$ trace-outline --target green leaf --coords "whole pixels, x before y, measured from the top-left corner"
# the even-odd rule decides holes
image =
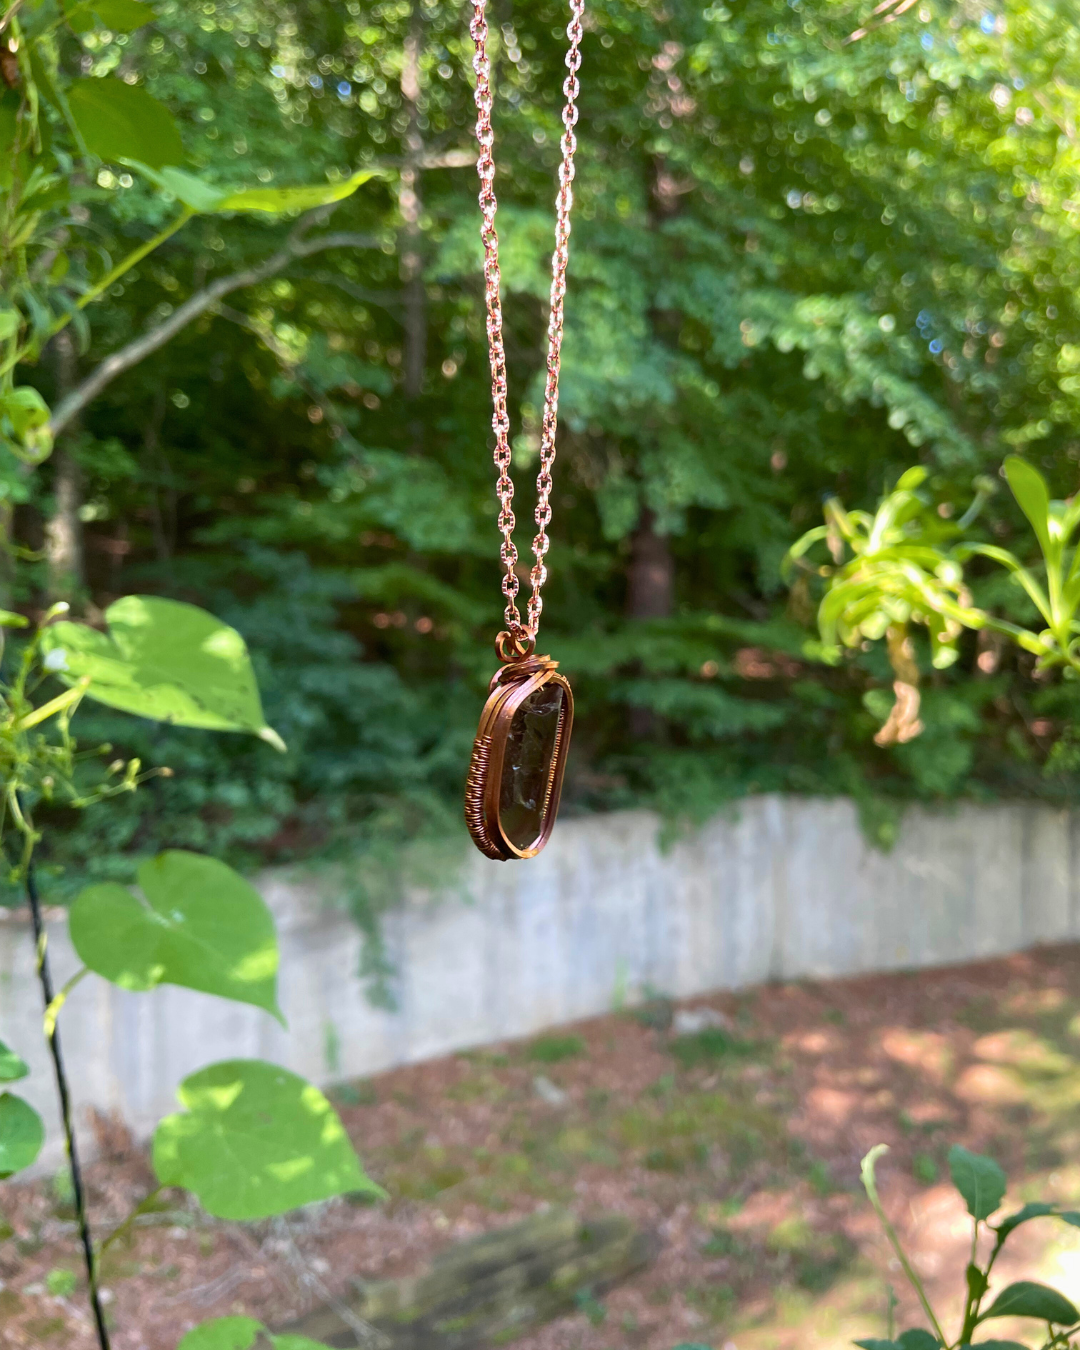
[[[1043,1202],[1031,1202],[1023,1206],[1021,1210],[1005,1217],[1000,1224],[993,1226],[998,1236],[999,1243],[1004,1241],[1016,1228],[1034,1218],[1049,1216],[1058,1214],[1054,1205]]]
[[[10,439],[17,454],[36,463],[46,459],[52,448],[52,438],[48,428],[51,414],[48,406],[38,391],[29,385],[10,389],[0,394],[0,431]]]
[[[1036,534],[1045,555],[1052,549],[1048,522],[1050,510],[1049,492],[1045,481],[1037,469],[1019,457],[1011,456],[1004,461],[1005,475],[1015,498]]]
[[[126,596],[105,610],[108,634],[65,620],[45,629],[42,646],[47,651],[64,650],[67,665],[58,674],[69,686],[89,675],[88,697],[132,714],[185,726],[251,732],[281,750],[284,742],[266,725],[256,682],[244,640],[239,633],[196,606],[156,597]]]
[[[4,1179],[32,1164],[40,1153],[45,1137],[44,1125],[38,1113],[23,1099],[11,1093],[0,1094],[0,1179]]]
[[[27,1076],[29,1072],[28,1066],[18,1055],[2,1042],[0,1042],[0,1082],[7,1082],[16,1081]]]
[[[220,201],[215,210],[221,212],[230,211],[279,213],[305,210],[342,200],[353,194],[359,187],[377,174],[378,170],[361,170],[348,179],[335,183],[275,189],[271,188],[245,189],[231,193]]]
[[[173,167],[155,168],[141,161],[135,156],[123,158],[124,163],[140,172],[161,189],[169,193],[194,212],[203,214],[215,212],[228,192],[224,189],[207,183],[191,174]]]
[[[19,313],[16,309],[1,309],[0,314],[0,341],[8,341],[17,334],[21,321]]]
[[[27,627],[29,622],[23,615],[10,611],[4,610],[0,610],[0,628],[6,627],[11,628],[22,628]]]
[[[991,1159],[971,1152],[959,1145],[954,1145],[948,1152],[948,1164],[953,1182],[965,1200],[969,1214],[977,1220],[987,1219],[999,1207],[1007,1185],[1006,1176],[998,1164]]]
[[[249,212],[279,213],[304,210],[342,200],[353,194],[361,184],[378,175],[379,170],[363,170],[344,181],[289,188],[274,189],[266,188],[233,190],[215,186],[177,168],[160,168],[141,162],[137,156],[125,158],[125,163],[142,173],[163,190],[169,192],[196,213]]]
[[[897,481],[896,491],[913,491],[923,484],[929,475],[927,469],[921,465],[916,465],[905,471]]]
[[[270,1216],[353,1190],[380,1197],[385,1193],[364,1174],[341,1121],[322,1092],[292,1072],[258,1060],[236,1060],[213,1065],[183,1080],[176,1095],[186,1111],[167,1117],[159,1123],[153,1139],[153,1166],[162,1185],[183,1187],[194,1193],[209,1213],[222,1219],[251,1220]]]
[[[905,1350],[939,1350],[940,1342],[934,1335],[924,1328],[914,1328],[902,1332],[897,1339],[900,1346]]]
[[[118,883],[104,883],[84,888],[73,904],[69,918],[70,937],[77,953],[86,966],[122,988],[143,992],[166,982],[263,1008],[285,1023],[277,1003],[276,980],[279,957],[274,920],[257,890],[220,860],[179,850],[163,853],[139,866],[137,879],[146,903]]]
[[[239,1316],[214,1319],[201,1324],[185,1334],[177,1346],[177,1350],[250,1350],[263,1328],[261,1323],[251,1318]]]
[[[1080,1320],[1080,1314],[1071,1302],[1057,1291],[1036,1282],[1020,1281],[1009,1286],[999,1294],[988,1310],[981,1315],[979,1321],[995,1317],[1014,1316],[1030,1317],[1045,1322],[1066,1326],[1071,1326]]]
[[[225,1317],[206,1322],[188,1332],[178,1344],[177,1350],[248,1350],[255,1345],[260,1333],[275,1350],[327,1350],[326,1346],[302,1336],[289,1334],[273,1335],[261,1324],[253,1319],[245,1317]]]
[[[854,1341],[854,1345],[861,1348],[861,1350],[900,1350],[900,1343],[895,1341],[871,1338]]]
[[[0,407],[9,419],[16,434],[21,438],[29,431],[37,428],[47,423],[49,419],[49,409],[39,391],[32,387],[26,386],[11,389],[5,392]]]
[[[140,0],[84,0],[83,4],[65,5],[65,16],[73,31],[81,34],[95,28],[95,17],[101,26],[118,33],[130,33],[155,19],[154,9]]]
[[[67,93],[71,115],[90,153],[113,164],[128,159],[137,160],[153,169],[181,162],[184,156],[180,134],[170,112],[140,85],[129,85],[122,80],[108,77],[80,79],[74,82]]]

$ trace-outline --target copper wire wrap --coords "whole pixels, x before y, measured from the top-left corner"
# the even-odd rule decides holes
[[[504,860],[505,854],[490,836],[484,817],[484,805],[483,800],[486,777],[492,741],[490,736],[478,736],[475,741],[466,784],[465,801],[465,816],[467,827],[474,842],[482,853],[495,860]]]
[[[478,162],[487,319],[487,330],[492,377],[494,452],[500,508],[498,524],[502,539],[500,554],[504,569],[501,588],[506,599],[505,620],[513,638],[536,638],[543,605],[541,591],[548,574],[545,561],[549,546],[551,472],[556,453],[558,394],[574,172],[581,39],[583,31],[584,0],[569,0],[571,18],[566,31],[568,40],[561,149],[549,313],[547,367],[535,514],[537,530],[532,547],[535,563],[530,572],[531,594],[527,606],[528,621],[523,623],[516,601],[520,585],[516,571],[518,555],[513,539],[515,524],[507,400],[507,381],[501,304],[493,149],[491,67],[487,49],[486,0],[473,0],[474,15],[470,27],[475,53]]]

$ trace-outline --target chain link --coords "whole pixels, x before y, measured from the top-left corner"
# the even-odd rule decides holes
[[[547,366],[537,490],[538,496],[534,517],[537,528],[532,547],[535,563],[530,573],[532,592],[527,605],[528,621],[523,625],[517,602],[519,582],[516,570],[518,555],[513,539],[515,524],[507,400],[507,381],[500,291],[501,283],[495,222],[497,204],[494,187],[491,68],[487,48],[486,0],[473,0],[474,15],[469,28],[475,47],[473,65],[476,76],[478,162],[487,319],[487,331],[492,378],[494,461],[497,472],[496,490],[500,505],[498,525],[502,538],[500,556],[505,570],[501,588],[506,599],[505,620],[513,636],[535,639],[543,606],[540,592],[548,576],[545,561],[549,546],[551,471],[555,457],[560,366],[576,140],[578,80],[585,0],[569,0],[571,17],[568,27],[567,75],[564,84],[563,126],[549,312]]]

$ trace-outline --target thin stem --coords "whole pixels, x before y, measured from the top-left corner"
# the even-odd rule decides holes
[[[35,709],[14,724],[13,730],[17,732],[26,730],[69,708],[83,697],[90,683],[90,677],[83,677],[77,684],[60,695]]]
[[[131,252],[79,298],[76,304],[76,309],[82,309],[94,301],[118,279],[145,257],[156,249],[190,220],[195,213],[191,208],[185,206],[180,215],[160,232]],[[25,344],[0,365],[0,375],[6,374],[28,355],[34,344],[30,342]],[[53,337],[69,324],[73,316],[69,313],[60,317],[49,331],[49,337]]]
[[[156,249],[190,220],[195,213],[192,208],[185,206],[177,218],[156,235],[135,249],[123,259],[103,278],[80,297],[76,308],[83,309],[111,286],[116,280],[150,253]]]
[[[99,1249],[98,1256],[99,1260],[113,1243],[130,1229],[140,1215],[148,1210],[164,1188],[163,1186],[158,1186],[145,1197],[111,1233],[103,1241]]]
[[[998,1232],[997,1234],[995,1244],[992,1250],[985,1269],[985,1273],[988,1279],[998,1256],[1004,1245],[1004,1240]]]
[[[889,1149],[887,1145],[877,1145],[862,1159],[861,1178],[869,1199],[897,1256],[909,1282],[914,1289],[940,1343],[946,1347],[949,1343],[929,1302],[921,1281],[911,1264],[901,1244],[893,1226],[886,1216],[878,1194],[874,1169],[878,1157]]]
[[[71,992],[90,972],[88,967],[84,966],[74,975],[70,978],[54,996],[46,1008],[43,1021],[46,1037],[54,1035],[58,1016]]]
[[[969,1342],[978,1320],[979,1309],[986,1287],[986,1278],[988,1272],[981,1272],[984,1281],[981,1293],[973,1284],[969,1274],[973,1269],[979,1271],[976,1262],[980,1226],[980,1222],[976,1217],[973,1221],[972,1239],[967,1278],[967,1294],[964,1308],[960,1338],[962,1344]]]
[[[78,1228],[87,1272],[89,1297],[100,1350],[110,1350],[110,1341],[100,1297],[95,1259],[72,1115],[69,1086],[63,1060],[58,1029],[54,1025],[47,1038],[54,1068],[73,1190]],[[47,938],[32,862],[27,867],[25,882],[37,954],[37,969],[46,1010],[52,1005],[54,994],[47,949]]]

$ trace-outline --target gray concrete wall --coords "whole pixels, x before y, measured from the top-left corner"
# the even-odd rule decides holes
[[[76,987],[60,1022],[79,1105],[118,1111],[142,1137],[174,1106],[173,1088],[184,1075],[215,1059],[262,1055],[320,1082],[361,1075],[608,1011],[620,993],[631,1000],[647,987],[681,997],[775,979],[830,976],[958,962],[1080,936],[1080,816],[1036,806],[1010,805],[907,812],[898,844],[889,856],[867,846],[850,802],[771,797],[752,798],[664,852],[656,818],[639,811],[562,822],[544,854],[530,863],[499,864],[475,855],[465,864],[464,885],[443,897],[417,894],[385,920],[390,953],[398,973],[396,1012],[371,1007],[357,974],[361,939],[351,920],[320,897],[319,883],[276,871],[263,875],[260,888],[278,919],[281,947],[281,1001],[290,1031],[256,1010],[172,987],[133,996],[92,977]],[[24,915],[0,921],[0,1037],[30,1060],[34,1074],[17,1088],[54,1120],[51,1081],[41,1035],[31,938]],[[58,983],[78,967],[58,915],[49,936]]]

